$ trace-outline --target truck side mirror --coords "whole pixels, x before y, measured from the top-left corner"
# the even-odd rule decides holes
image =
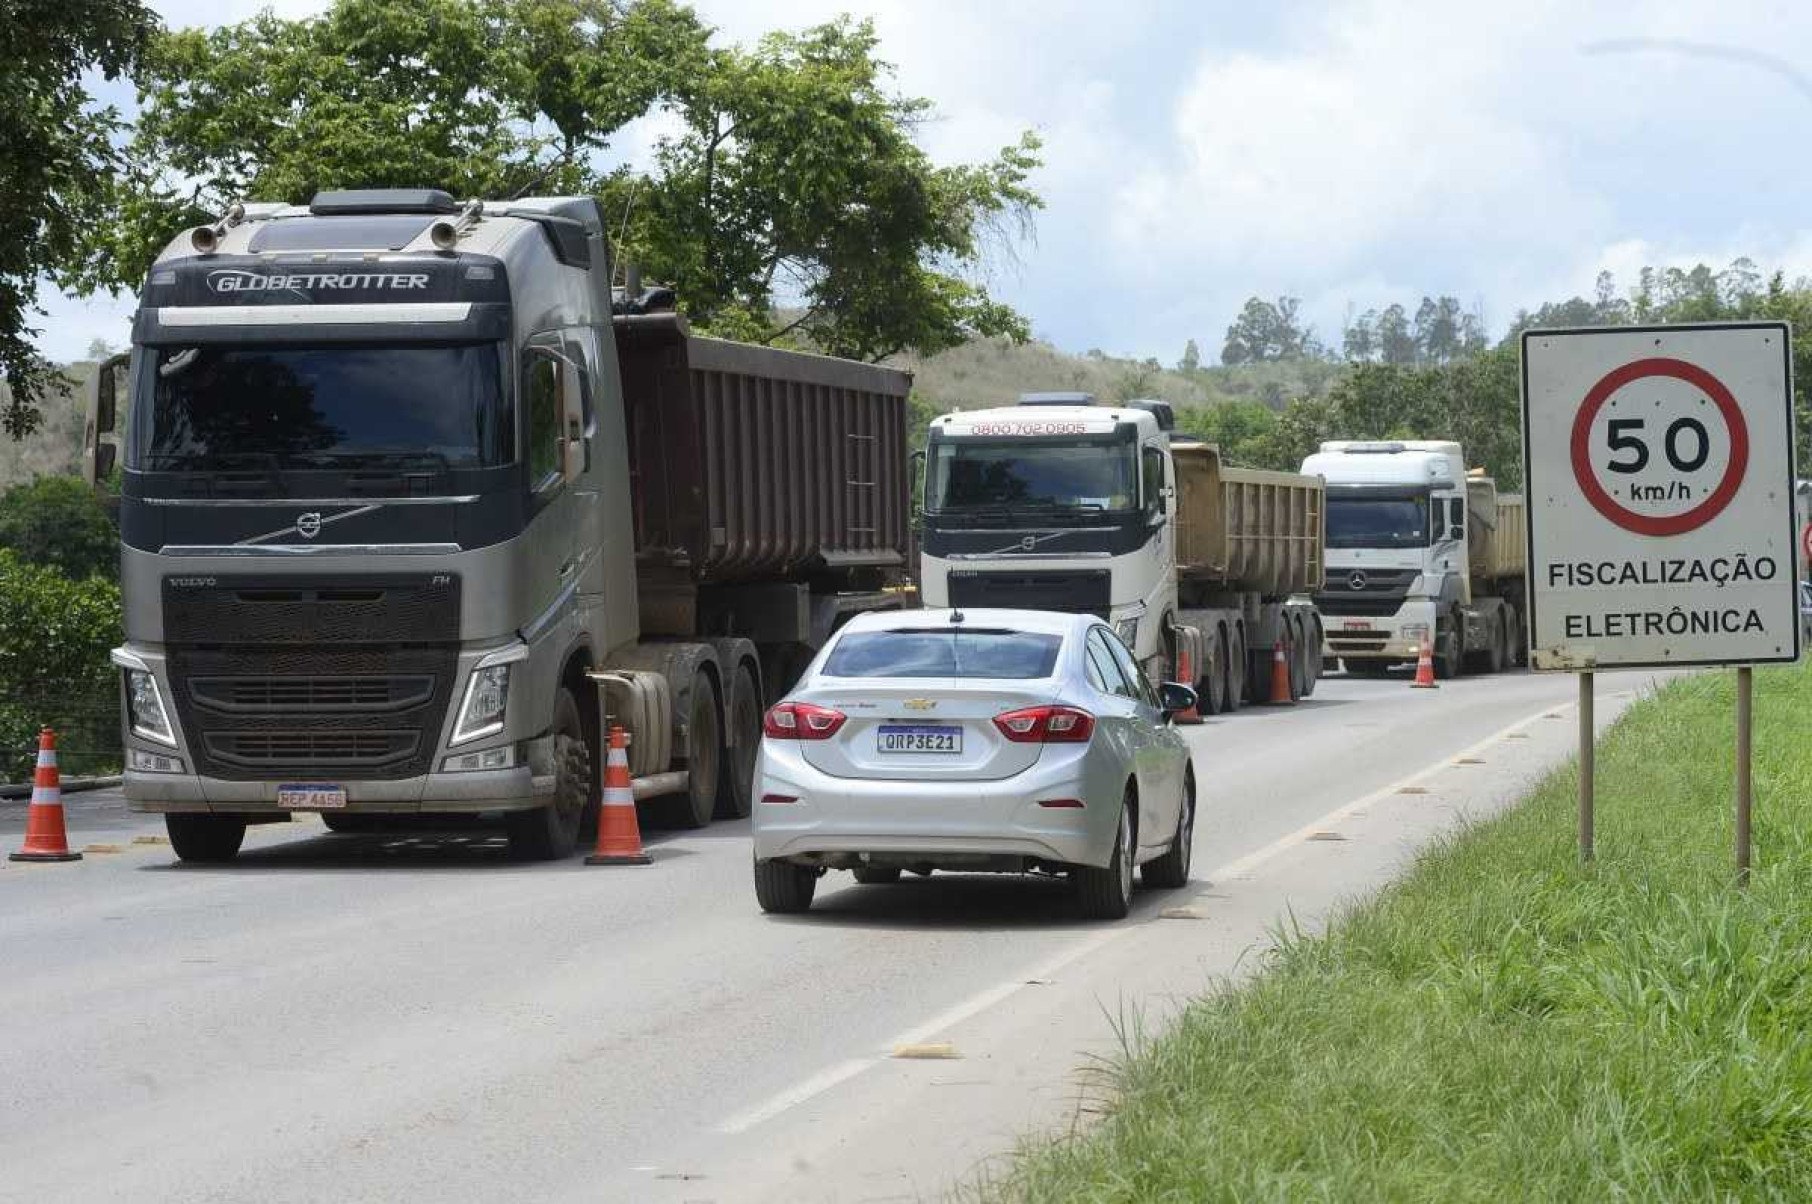
[[[94,456],[95,485],[104,485],[112,475],[117,459],[117,446],[110,443],[96,445]]]
[[[1450,528],[1449,538],[1456,541],[1464,539],[1466,535],[1465,525],[1457,524]]]

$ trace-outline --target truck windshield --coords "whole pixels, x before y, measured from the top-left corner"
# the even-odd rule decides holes
[[[280,470],[391,467],[424,462],[447,468],[490,467],[512,461],[514,444],[503,387],[498,346],[489,343],[436,346],[196,347],[159,349],[137,394],[129,428],[129,465],[145,472],[254,467]]]
[[[1330,497],[1327,502],[1326,543],[1329,548],[1411,548],[1428,546],[1427,505],[1423,499],[1412,497],[1388,497],[1370,498]]]
[[[926,510],[932,513],[1003,511],[1054,510],[1091,513],[1125,512],[1136,508],[1139,494],[1136,449],[1129,443],[1102,441],[1018,441],[950,440],[932,444],[927,471]]]

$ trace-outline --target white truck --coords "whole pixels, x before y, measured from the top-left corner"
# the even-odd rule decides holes
[[[1321,582],[1321,484],[1313,479],[1226,467],[1216,448],[1174,436],[1174,412],[1161,400],[1100,405],[1087,393],[1034,393],[1015,406],[946,414],[932,422],[926,448],[920,589],[926,606],[1018,607],[1097,614],[1114,625],[1153,678],[1177,679],[1184,660],[1204,711],[1232,710],[1246,701],[1270,701],[1274,647],[1286,648],[1293,697],[1309,694],[1320,671],[1321,631],[1306,593]]]
[[[1527,654],[1525,509],[1521,495],[1499,494],[1492,478],[1465,470],[1462,447],[1455,441],[1327,441],[1302,464],[1302,473],[1322,476],[1327,490],[1327,574],[1314,600],[1326,626],[1326,658],[1337,658],[1350,675],[1378,676],[1393,664],[1415,661],[1424,645],[1430,647],[1437,677],[1452,677],[1467,669],[1492,672],[1525,663]]]

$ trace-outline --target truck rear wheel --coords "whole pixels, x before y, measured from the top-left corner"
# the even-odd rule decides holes
[[[581,823],[590,795],[593,768],[577,704],[570,690],[562,686],[556,697],[552,730],[555,788],[553,800],[539,808],[507,813],[505,821],[510,853],[521,860],[553,860],[571,856],[577,846]]]
[[[746,664],[738,667],[732,678],[727,728],[731,742],[726,748],[717,799],[716,817],[724,819],[748,818],[752,810],[753,780],[762,732],[762,710],[753,675]]]
[[[709,675],[701,671],[695,674],[691,689],[687,736],[688,760],[688,787],[685,793],[674,798],[670,811],[674,822],[682,828],[701,829],[711,822],[716,809],[723,759],[721,714],[716,686]]]
[[[247,825],[243,818],[208,814],[167,813],[166,828],[174,853],[183,861],[203,863],[223,863],[235,857],[242,844]]]
[[[1225,664],[1226,679],[1225,694],[1226,700],[1225,711],[1231,713],[1240,710],[1245,701],[1247,674],[1247,652],[1242,632],[1236,628],[1224,633],[1228,652]]]
[[[1211,637],[1214,642],[1213,662],[1208,668],[1208,672],[1195,682],[1184,683],[1196,688],[1201,698],[1201,706],[1197,709],[1204,714],[1218,714],[1228,709],[1228,679],[1230,674],[1227,645],[1224,632]]]

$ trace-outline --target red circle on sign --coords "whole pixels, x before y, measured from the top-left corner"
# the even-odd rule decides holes
[[[1701,367],[1678,359],[1658,357],[1629,362],[1607,374],[1585,395],[1572,428],[1571,457],[1575,477],[1585,497],[1600,514],[1622,528],[1643,535],[1664,536],[1684,534],[1708,523],[1726,508],[1741,486],[1747,467],[1749,444],[1746,423],[1738,403],[1722,382]],[[1718,485],[1703,503],[1672,517],[1644,515],[1623,506],[1604,490],[1589,462],[1590,429],[1598,413],[1610,396],[1625,385],[1650,377],[1667,377],[1683,381],[1700,389],[1715,403],[1724,418],[1731,443],[1729,463]]]

